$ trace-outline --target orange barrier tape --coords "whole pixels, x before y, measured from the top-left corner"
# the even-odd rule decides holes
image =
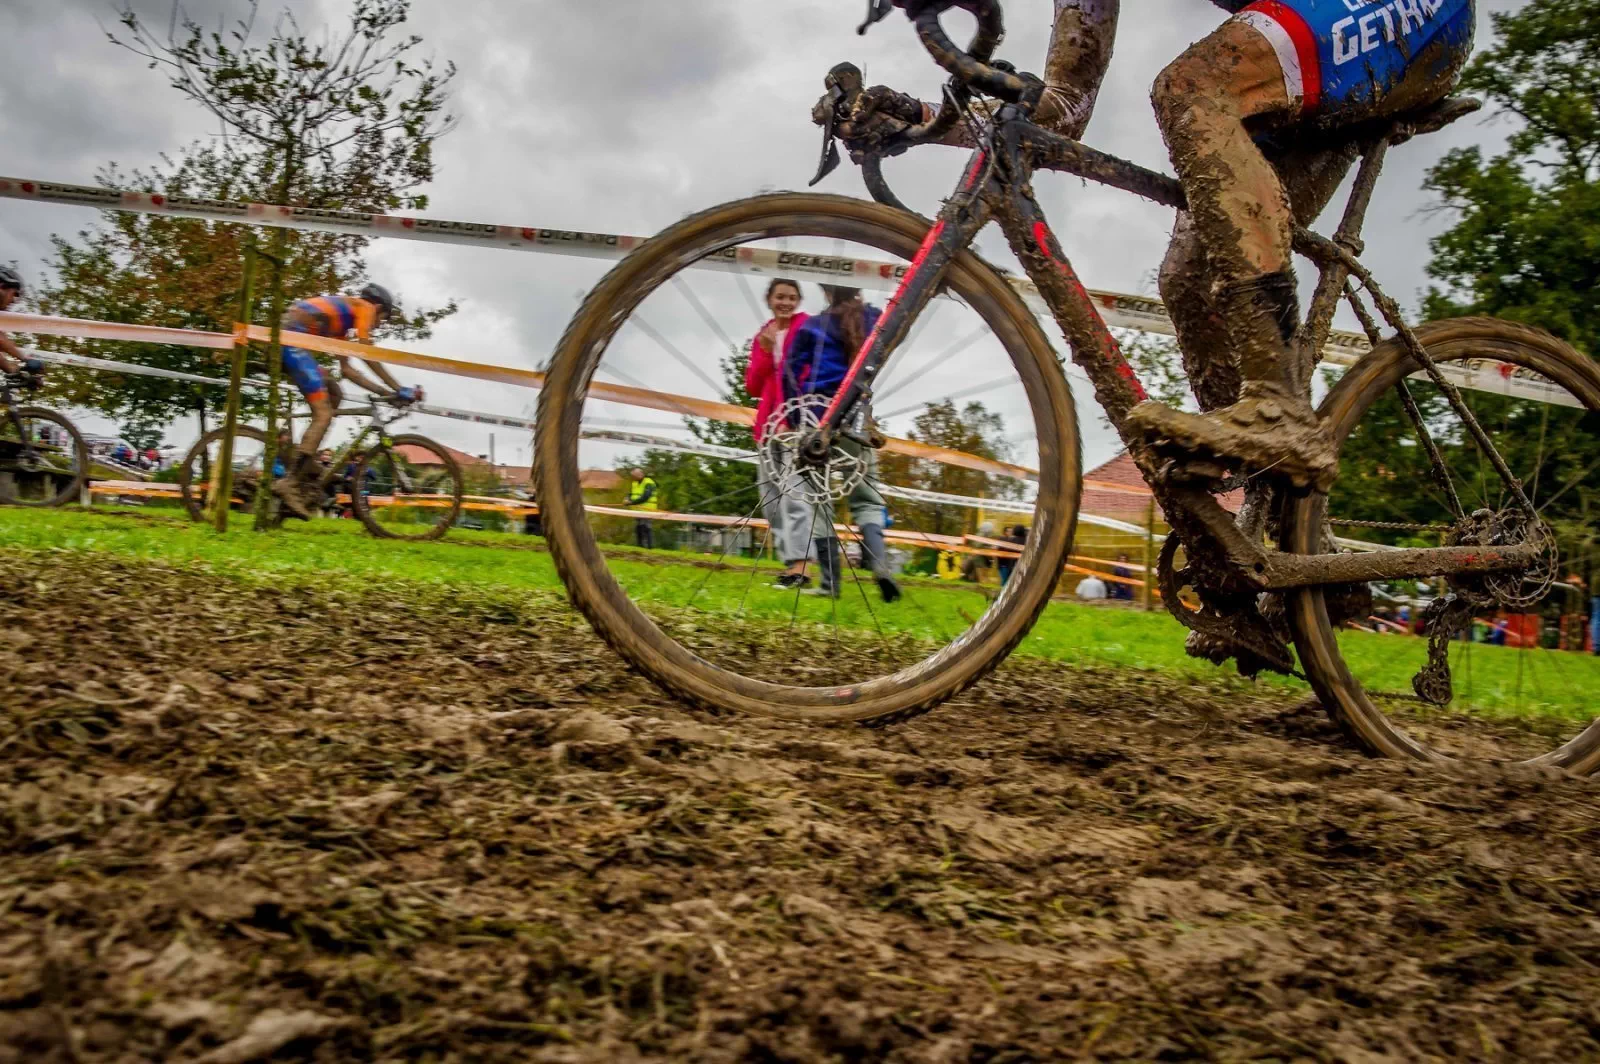
[[[359,358],[534,388],[542,388],[546,375],[535,371],[486,365],[406,352],[345,340],[298,333],[292,335],[292,346],[339,356]],[[754,410],[742,406],[602,382],[590,382],[588,393],[590,398],[750,426],[754,423]],[[941,462],[955,466],[1022,479],[1037,479],[1037,472],[1026,467],[910,440],[890,438],[884,448],[889,451]],[[262,326],[249,326],[250,338],[268,342],[272,331]],[[289,342],[281,332],[279,342]]]
[[[236,323],[231,334],[0,312],[0,328],[40,334],[171,344],[219,349],[232,347],[240,335],[268,344],[273,331],[265,326]],[[537,389],[544,385],[545,375],[537,371],[463,361],[304,333],[279,333],[280,344],[330,354]],[[750,426],[755,412],[743,406],[602,382],[591,382],[587,394],[594,399]],[[911,440],[891,437],[886,441],[885,450],[968,469],[1026,480],[1037,480],[1037,471],[1018,465]],[[1085,487],[1148,496],[1148,490],[1096,481],[1084,481]]]
[[[1064,567],[1066,571],[1073,572],[1088,576],[1093,576],[1105,581],[1120,583],[1142,588],[1145,586],[1142,580],[1120,577],[1069,564]],[[1151,592],[1160,598],[1159,588],[1151,587]]]
[[[0,330],[25,332],[40,335],[52,335],[177,345],[217,349],[231,348],[235,341],[232,335],[198,330],[135,325],[12,312],[0,312]]]

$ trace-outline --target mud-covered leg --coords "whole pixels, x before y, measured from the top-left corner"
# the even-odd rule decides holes
[[[1306,401],[1286,388],[1284,371],[1300,315],[1291,259],[1292,214],[1287,188],[1245,124],[1248,119],[1292,119],[1300,102],[1290,96],[1278,56],[1269,42],[1250,24],[1235,18],[1187,51],[1159,75],[1153,93],[1159,123],[1185,187],[1190,207],[1189,225],[1203,250],[1213,293],[1210,316],[1220,316],[1225,338],[1242,382],[1238,401],[1201,417],[1147,402],[1130,413],[1129,425],[1158,449],[1197,460],[1191,471],[1211,477],[1224,470],[1269,471],[1297,485],[1329,486],[1336,471],[1336,450]]]
[[[1073,139],[1082,138],[1090,120],[1111,57],[1117,29],[1120,0],[1055,0],[1055,14],[1044,72],[1046,90],[1034,117],[1041,126]]]
[[[1229,405],[1239,398],[1240,372],[1232,359],[1226,321],[1212,288],[1212,274],[1201,240],[1188,213],[1180,213],[1159,276],[1159,290],[1177,331],[1185,372],[1200,408],[1206,412]],[[1328,149],[1325,131],[1278,133],[1260,147],[1286,190],[1295,224],[1309,226],[1326,208],[1359,153],[1353,140]]]

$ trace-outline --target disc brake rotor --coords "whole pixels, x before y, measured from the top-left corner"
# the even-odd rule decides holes
[[[806,440],[819,430],[828,399],[820,394],[789,398],[770,416],[765,426],[764,443],[775,458],[775,474],[783,481],[791,484],[794,494],[813,505],[823,505],[848,497],[866,476],[866,462],[860,453],[853,454],[835,441],[830,446],[826,460],[820,464],[802,457],[801,450]]]

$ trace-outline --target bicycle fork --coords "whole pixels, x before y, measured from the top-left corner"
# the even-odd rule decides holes
[[[875,446],[870,419],[872,385],[914,322],[938,290],[948,267],[992,217],[985,193],[992,178],[992,150],[981,146],[972,156],[954,195],[945,203],[875,325],[852,360],[843,380],[821,417],[819,426],[800,445],[800,456],[813,465],[825,465],[835,436],[844,435],[865,446]]]

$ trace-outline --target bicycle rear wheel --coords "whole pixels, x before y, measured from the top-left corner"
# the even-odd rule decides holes
[[[810,483],[809,524],[793,523],[784,535],[791,553],[839,531],[849,555],[858,530],[889,511],[885,552],[916,568],[957,552],[972,562],[979,585],[898,571],[898,601],[876,577],[893,562],[863,557],[862,569],[831,569],[839,596],[807,597],[801,587],[777,586],[782,565],[763,558],[774,546],[762,514],[775,495],[757,482],[757,449],[739,422],[749,414],[717,403],[742,395],[744,359],[734,336],[751,334],[766,316],[746,275],[755,262],[783,277],[786,264],[835,274],[839,284],[879,286],[868,295],[880,301],[918,250],[928,223],[904,212],[837,196],[783,193],[726,204],[677,223],[630,254],[591,291],[553,355],[540,396],[533,469],[546,539],[572,600],[616,651],[670,693],[703,707],[810,721],[893,721],[928,710],[987,675],[1022,640],[1052,596],[1074,534],[1081,482],[1078,428],[1067,379],[1033,315],[1004,277],[969,252],[951,263],[941,296],[920,315],[873,390],[886,433],[951,446],[937,453],[892,440],[881,453],[837,447],[827,475]],[[996,552],[968,535],[979,530],[978,507],[1030,528],[1026,546],[1004,586],[978,564]],[[608,470],[582,469],[585,459],[627,471],[635,463],[650,469],[666,496],[655,513],[618,509]],[[632,405],[655,413],[650,424],[598,420]],[[820,548],[807,578],[826,582],[831,573]],[[1010,458],[1038,465],[1035,473],[996,473]],[[889,411],[899,387],[923,399]],[[659,436],[616,432],[618,426],[649,428]],[[951,375],[952,361],[963,356],[964,372]],[[644,447],[638,456],[604,448]]]
[[[90,458],[87,444],[73,423],[62,415],[44,408],[25,406],[16,408],[11,415],[0,415],[0,503],[40,508],[59,507],[79,498],[90,470]]]
[[[1288,616],[1302,664],[1325,707],[1346,733],[1371,754],[1428,761],[1503,760],[1552,765],[1583,775],[1600,769],[1600,658],[1584,653],[1574,630],[1576,586],[1566,582],[1593,544],[1592,520],[1584,512],[1584,500],[1600,497],[1600,367],[1546,332],[1497,320],[1466,318],[1424,324],[1416,333],[1432,358],[1450,370],[1473,361],[1479,388],[1462,390],[1463,401],[1488,433],[1539,513],[1539,528],[1525,527],[1510,493],[1436,385],[1424,378],[1405,381],[1448,473],[1449,488],[1433,477],[1427,447],[1401,405],[1396,386],[1419,369],[1398,341],[1386,341],[1347,372],[1330,391],[1320,411],[1341,447],[1341,476],[1329,495],[1305,494],[1287,508],[1283,549],[1308,555],[1337,550],[1525,540],[1529,535],[1547,536],[1556,549],[1526,571],[1477,580],[1397,581],[1364,589],[1311,588],[1289,595]],[[1439,617],[1445,592],[1473,595],[1471,610]],[[1430,654],[1429,639],[1412,634],[1419,623],[1439,627],[1441,641]],[[1453,491],[1468,517],[1462,521],[1449,502]],[[1324,529],[1350,537],[1329,543]]]
[[[365,451],[355,463],[349,483],[342,488],[350,494],[352,510],[375,537],[414,541],[435,540],[445,535],[462,510],[463,478],[457,462],[442,445],[419,435],[399,435],[389,438]]]

